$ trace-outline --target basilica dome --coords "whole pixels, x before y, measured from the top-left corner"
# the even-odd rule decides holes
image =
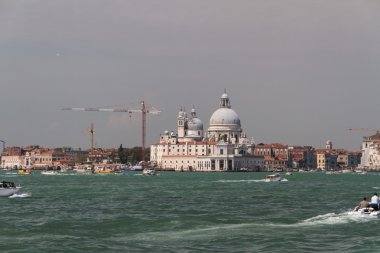
[[[210,126],[215,125],[236,125],[240,127],[240,119],[236,112],[233,110],[229,108],[219,108],[213,113],[210,119]]]
[[[218,132],[227,132],[234,131],[241,132],[241,124],[240,119],[236,112],[232,109],[231,108],[230,101],[228,96],[225,92],[220,98],[220,105],[219,107],[212,115],[209,122],[209,130],[208,128],[209,133]]]

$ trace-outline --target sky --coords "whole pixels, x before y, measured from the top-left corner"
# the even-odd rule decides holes
[[[147,121],[147,144],[156,143],[165,130],[176,130],[177,113],[183,106],[189,111],[194,106],[206,130],[211,115],[219,107],[219,99],[225,88],[230,98],[232,107],[240,117],[244,132],[258,143],[282,143],[288,145],[309,145],[323,149],[327,140],[331,140],[336,148],[359,150],[363,136],[374,133],[362,131],[347,131],[348,128],[367,128],[380,129],[379,106],[380,82],[380,1],[376,0],[127,0],[0,0],[0,139],[5,140],[7,146],[40,145],[50,147],[70,146],[76,148],[89,148],[89,134],[83,130],[95,123],[95,145],[99,147],[138,146],[141,142],[141,115],[121,113],[61,111],[66,107],[126,108],[139,109],[141,100],[162,111],[160,115],[149,115]]]

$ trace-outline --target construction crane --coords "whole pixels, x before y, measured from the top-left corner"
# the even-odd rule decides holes
[[[346,130],[351,131],[360,131],[379,132],[380,130],[380,129],[366,128],[350,128]]]
[[[376,132],[376,134],[380,134],[380,129],[368,128],[350,128],[346,130],[350,131],[354,131],[369,132]]]
[[[92,122],[90,128],[87,128],[82,131],[90,133],[90,149],[91,153],[93,153],[94,147],[94,125]]]
[[[90,149],[92,150],[94,147],[94,125],[92,122],[90,128],[87,128],[83,129],[83,132],[86,133],[90,133]]]
[[[84,111],[95,112],[113,112],[130,113],[128,114],[137,113],[141,113],[142,117],[141,134],[141,149],[142,165],[144,168],[145,162],[145,152],[146,130],[146,116],[147,114],[151,114],[158,115],[161,111],[153,107],[149,108],[147,108],[145,102],[141,100],[141,108],[139,109],[133,109],[123,108],[119,109],[111,108],[63,108],[62,110]]]

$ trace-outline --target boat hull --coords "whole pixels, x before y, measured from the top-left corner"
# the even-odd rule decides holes
[[[20,190],[20,187],[17,187],[13,188],[0,188],[0,197],[7,197],[12,195],[16,193]]]
[[[144,169],[142,172],[143,175],[150,175],[148,176],[156,175],[156,174],[155,170],[151,169]]]
[[[360,209],[358,210],[349,212],[349,214],[354,216],[369,217],[380,217],[380,211],[372,211],[369,209]]]

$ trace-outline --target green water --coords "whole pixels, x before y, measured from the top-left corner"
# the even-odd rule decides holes
[[[380,191],[380,174],[357,175],[351,174],[327,175],[320,173],[297,173],[286,177],[288,182],[263,182],[264,173],[161,173],[157,176],[144,176],[128,173],[121,175],[41,175],[37,172],[22,176],[2,171],[0,175],[2,180],[13,181],[24,188],[13,198],[1,198],[0,223],[0,252],[264,252],[380,252],[380,219],[353,217],[346,213],[364,196],[370,197],[373,192]]]

